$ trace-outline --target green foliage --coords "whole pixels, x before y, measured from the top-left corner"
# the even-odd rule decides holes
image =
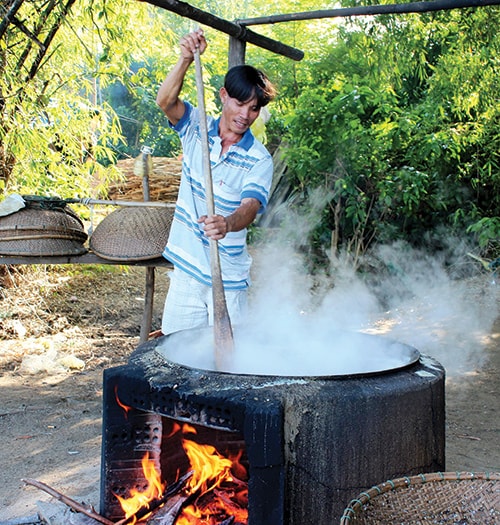
[[[287,121],[288,160],[290,181],[304,197],[304,207],[311,189],[320,186],[334,194],[332,208],[336,212],[325,215],[320,230],[335,232],[333,250],[344,248],[359,253],[374,239],[381,242],[404,238],[416,244],[422,243],[426,233],[445,224],[462,233],[480,233],[481,246],[498,237],[497,221],[475,222],[483,216],[500,216],[499,128],[498,101],[499,84],[498,67],[500,40],[495,30],[500,18],[498,10],[485,8],[476,10],[459,10],[424,16],[380,17],[376,20],[353,22],[350,27],[342,27],[336,40],[310,68],[310,81],[304,86]]]
[[[498,255],[500,248],[500,217],[483,217],[468,228],[469,231],[477,234],[480,247],[495,255]]]
[[[119,177],[114,163],[126,148],[119,117],[115,109],[102,98],[103,91],[118,81],[136,89],[135,98],[146,99],[145,104],[156,107],[147,90],[141,94],[145,75],[131,69],[131,63],[146,62],[167,48],[175,36],[165,24],[165,20],[152,16],[153,8],[140,2],[94,0],[90,2],[77,1],[63,17],[58,10],[62,3],[47,3],[37,0],[33,2],[23,2],[17,16],[25,22],[23,28],[11,23],[1,41],[0,55],[5,71],[0,80],[0,162],[0,180],[4,192],[33,193],[66,197],[97,197],[102,194],[108,181]],[[51,31],[54,35],[44,57],[39,59],[35,36],[42,42]],[[142,137],[140,133],[129,152],[134,155],[138,153]],[[154,85],[159,75],[154,71],[148,85]],[[29,28],[34,38],[26,38],[24,28]],[[39,24],[41,12],[45,12],[44,25]],[[156,35],[155,40],[147,37],[152,34]]]

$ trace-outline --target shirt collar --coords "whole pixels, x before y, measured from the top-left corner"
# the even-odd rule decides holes
[[[235,145],[248,151],[252,146],[255,140],[253,134],[249,128],[244,134],[240,140]],[[220,121],[220,117],[212,121],[213,125],[211,127],[208,131],[208,135],[212,137],[218,136],[218,132]]]

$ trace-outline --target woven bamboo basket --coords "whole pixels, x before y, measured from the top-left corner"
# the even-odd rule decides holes
[[[341,517],[340,525],[421,525],[436,524],[473,525],[500,525],[500,473],[488,473],[446,472],[444,473],[433,473],[390,480],[361,493],[357,498],[351,501]]]
[[[32,205],[6,216],[0,217],[0,254],[12,256],[53,256],[76,255],[84,253],[88,250],[84,246],[87,237],[81,221],[73,210],[68,207],[47,209]]]
[[[99,256],[108,260],[130,262],[159,258],[162,254],[167,242],[174,211],[172,208],[155,207],[124,207],[116,210],[107,215],[97,226],[91,236],[89,244],[91,250]]]

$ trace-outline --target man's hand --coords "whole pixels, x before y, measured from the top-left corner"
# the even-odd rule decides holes
[[[207,43],[202,29],[199,29],[182,37],[180,41],[180,48],[182,57],[189,60],[194,60],[194,53],[196,49],[199,49],[200,55],[204,52],[207,46]]]
[[[199,217],[198,222],[204,224],[204,229],[205,235],[211,239],[215,240],[219,240],[225,237],[229,230],[228,223],[227,219],[220,215],[205,216]]]
[[[261,205],[257,199],[253,198],[246,198],[241,201],[241,205],[230,216],[226,217],[219,215],[203,216],[198,219],[198,223],[204,224],[204,230],[207,237],[215,240],[219,240],[225,237],[227,233],[232,231],[236,232],[248,227],[255,219]]]
[[[185,75],[190,66],[194,60],[194,51],[198,48],[201,54],[206,50],[207,43],[202,30],[200,29],[184,36],[180,41],[180,56],[176,64],[167,76],[159,88],[156,100],[157,104],[163,111],[173,125],[176,125],[183,116],[185,111],[185,106],[179,97],[182,88]]]

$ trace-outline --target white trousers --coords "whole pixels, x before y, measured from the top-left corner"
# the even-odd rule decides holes
[[[169,273],[170,281],[162,318],[162,334],[167,335],[177,331],[213,325],[213,308],[212,287],[201,283],[181,270],[176,268]],[[242,290],[226,290],[225,295],[228,312],[232,324],[238,324],[247,313],[247,289]]]

